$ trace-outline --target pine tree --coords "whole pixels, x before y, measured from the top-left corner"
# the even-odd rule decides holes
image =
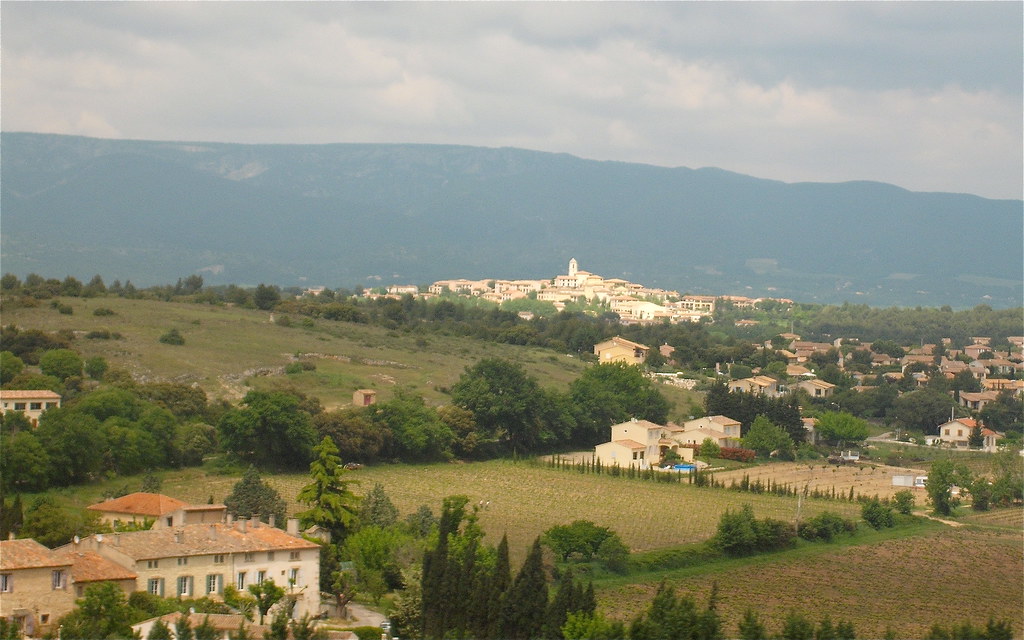
[[[174,631],[175,640],[193,640],[194,636],[193,630],[188,616],[181,613],[175,623],[175,633]]]
[[[315,458],[310,464],[311,483],[303,487],[297,495],[297,500],[311,508],[297,514],[304,527],[319,525],[331,532],[332,540],[339,543],[357,521],[356,507],[358,499],[347,486],[351,483],[344,478],[346,471],[342,465],[337,447],[329,437],[325,436],[319,445],[313,448]]]
[[[384,528],[394,525],[398,519],[398,510],[390,499],[381,483],[375,483],[373,488],[363,499],[359,514],[360,521],[366,525],[374,525]]]
[[[146,640],[172,640],[171,632],[167,624],[161,620],[159,618],[153,625],[146,637]]]
[[[277,527],[283,525],[286,511],[286,504],[277,491],[262,481],[258,472],[254,466],[250,466],[239,481],[234,486],[232,492],[224,501],[228,513],[240,518],[247,518],[253,516],[259,516],[262,520],[267,521],[270,515],[275,515]]]
[[[536,538],[524,563],[509,589],[501,610],[501,637],[510,640],[528,640],[541,636],[548,600],[548,589],[542,563],[542,550],[539,537]]]

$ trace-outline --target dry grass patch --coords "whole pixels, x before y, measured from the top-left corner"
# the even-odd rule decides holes
[[[734,479],[738,484],[744,475],[749,476],[751,482],[758,480],[790,485],[801,491],[805,486],[811,491],[815,490],[831,492],[833,487],[838,495],[848,496],[851,486],[857,495],[887,497],[907,487],[892,486],[892,476],[897,475],[920,475],[925,473],[919,469],[868,464],[860,464],[837,466],[821,461],[809,462],[779,462],[740,469],[715,473],[715,479],[726,482],[727,487]],[[919,504],[923,504],[925,497],[923,490],[917,490]]]

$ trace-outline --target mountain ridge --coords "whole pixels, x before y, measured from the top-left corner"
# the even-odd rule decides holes
[[[445,278],[551,278],[574,255],[588,271],[692,293],[781,296],[809,302],[862,302],[874,305],[1017,306],[1021,305],[1024,223],[1020,200],[992,200],[969,194],[909,191],[899,186],[870,181],[784,183],[711,167],[695,169],[577,158],[570,154],[459,145],[341,143],[287,145],[121,140],[3,132],[0,163],[4,225],[2,244],[4,271],[87,274],[157,284],[199,271],[210,282],[349,285],[400,282],[422,284]]]

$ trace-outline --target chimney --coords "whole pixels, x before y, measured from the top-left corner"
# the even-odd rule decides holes
[[[296,518],[288,518],[287,521],[286,528],[287,533],[298,538],[299,534],[299,520]]]
[[[238,530],[243,533],[246,533],[248,520],[244,518],[240,518],[238,521]]]
[[[276,527],[276,518],[274,514],[270,514],[268,520],[268,526],[272,528]]]
[[[259,528],[262,524],[262,523],[258,514],[253,514],[251,517],[252,528],[255,529]]]
[[[234,523],[235,519],[233,514],[229,513],[226,513],[226,523],[230,528]]]

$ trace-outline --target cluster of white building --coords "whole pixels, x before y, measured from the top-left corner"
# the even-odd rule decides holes
[[[667,320],[671,322],[697,321],[714,313],[716,297],[710,296],[682,295],[675,291],[647,287],[621,279],[603,277],[581,269],[574,257],[568,264],[568,272],[548,280],[471,280],[461,279],[437,281],[428,288],[429,295],[441,295],[448,292],[480,298],[498,303],[531,297],[541,301],[549,301],[560,311],[568,302],[602,303],[619,315],[623,322],[649,322]],[[388,294],[412,293],[407,286],[388,287]]]

